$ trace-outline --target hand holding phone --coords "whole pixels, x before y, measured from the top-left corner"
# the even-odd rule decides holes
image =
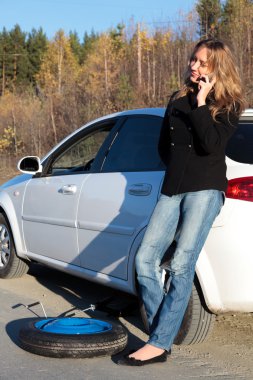
[[[199,77],[198,92],[197,96],[198,106],[201,106],[206,104],[206,99],[209,93],[213,87],[216,81],[216,79],[213,73],[211,73]]]

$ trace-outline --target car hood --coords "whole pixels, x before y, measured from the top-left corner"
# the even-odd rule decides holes
[[[2,184],[0,187],[0,191],[10,187],[16,185],[20,184],[32,178],[32,175],[30,174],[22,174],[20,175],[19,175]]]

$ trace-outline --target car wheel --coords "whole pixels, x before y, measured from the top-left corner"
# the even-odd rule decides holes
[[[0,278],[15,278],[20,277],[25,274],[28,270],[28,264],[17,256],[12,235],[11,229],[7,220],[3,214],[0,214]]]
[[[215,319],[215,315],[209,312],[205,304],[205,303],[200,286],[196,280],[193,285],[191,296],[179,331],[174,341],[174,344],[181,345],[188,345],[200,343],[207,339],[211,332],[214,325]]]
[[[207,309],[204,301],[200,287],[196,278],[194,282],[191,295],[184,317],[179,331],[174,341],[174,344],[179,345],[188,345],[200,343],[206,340],[212,330],[214,323],[215,319],[215,315],[210,313]],[[141,316],[143,323],[145,332],[148,333],[149,328],[144,305],[140,300],[140,310]]]
[[[62,318],[42,318],[34,319],[25,323],[24,327],[22,327],[19,333],[19,338],[20,346],[24,349],[35,354],[50,357],[58,357],[87,358],[100,356],[113,355],[122,351],[126,347],[128,338],[126,330],[120,323],[112,322],[107,322],[90,318],[70,318],[66,317]]]

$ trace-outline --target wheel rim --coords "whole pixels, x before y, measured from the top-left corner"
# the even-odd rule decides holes
[[[5,267],[8,263],[10,256],[10,237],[9,232],[5,225],[1,224],[0,225],[0,268],[1,268]]]
[[[53,318],[43,319],[35,323],[35,327],[40,330],[48,333],[63,334],[70,335],[91,334],[95,334],[102,333],[108,331],[112,329],[112,325],[104,321],[94,319],[90,318],[68,318]]]

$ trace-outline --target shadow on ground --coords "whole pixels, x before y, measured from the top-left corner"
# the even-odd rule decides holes
[[[59,316],[69,316],[88,317],[109,320],[115,320],[121,323],[121,317],[133,326],[143,333],[144,329],[139,310],[139,303],[137,297],[128,294],[114,289],[79,278],[39,264],[33,263],[30,267],[28,274],[36,279],[37,282],[47,289],[59,296],[70,304],[70,308],[61,312]],[[129,331],[125,323],[124,326],[128,331],[128,336],[129,346],[137,348],[143,346],[143,340]],[[80,311],[90,307],[90,305],[95,305],[95,311],[88,310],[84,312]]]

